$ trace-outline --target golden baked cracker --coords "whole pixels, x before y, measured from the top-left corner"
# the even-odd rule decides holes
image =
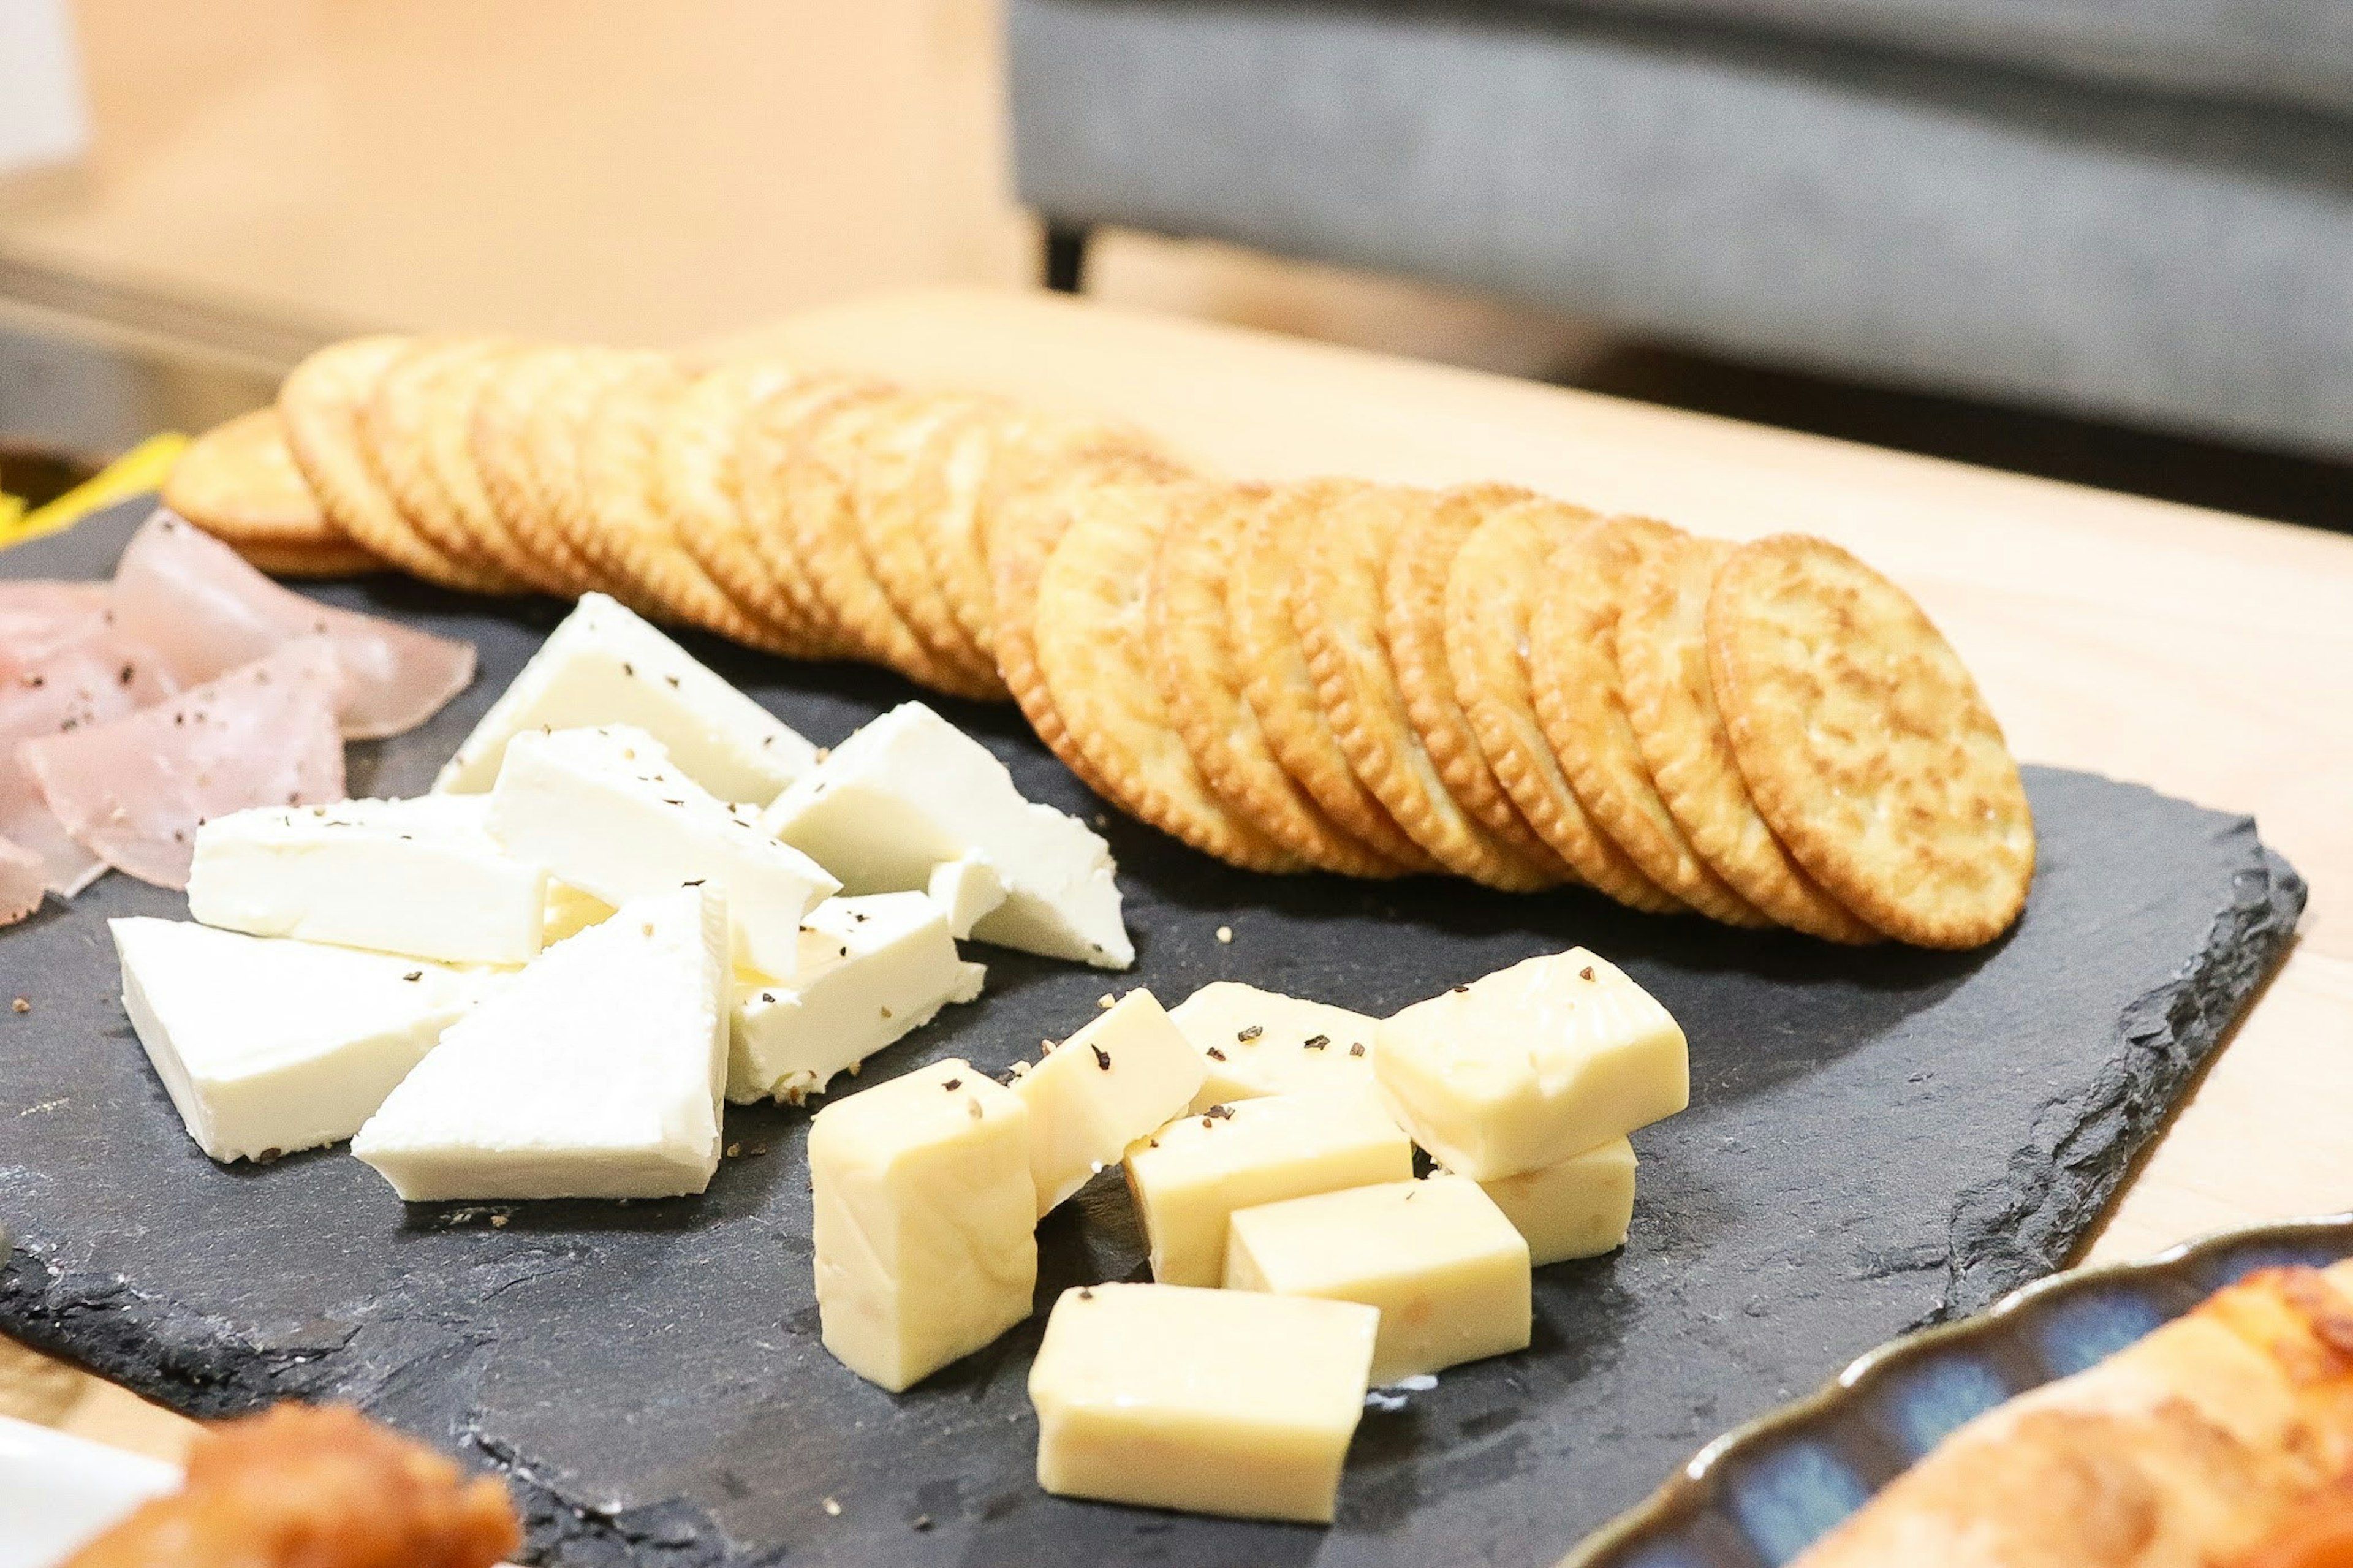
[[[893,389],[885,382],[839,375],[811,375],[772,385],[752,368],[730,367],[712,374],[707,393],[699,385],[674,427],[669,481],[674,498],[704,497],[683,513],[686,543],[708,574],[736,600],[794,643],[797,658],[835,658],[852,654],[797,566],[790,561],[789,492],[804,426],[842,404],[887,395]],[[742,393],[747,403],[739,415],[730,415],[736,392],[718,378],[728,374],[755,383]]]
[[[1323,710],[1355,772],[1397,823],[1444,868],[1483,884],[1508,890],[1533,890],[1564,880],[1564,868],[1535,861],[1469,813],[1452,795],[1410,721],[1383,635],[1383,585],[1388,556],[1402,533],[1430,515],[1437,506],[1435,493],[1400,486],[1375,485],[1347,494],[1305,531],[1294,559],[1293,619]]]
[[[451,487],[440,448],[453,440],[462,445],[468,433],[457,417],[512,345],[496,339],[453,337],[419,338],[380,375],[362,413],[362,435],[386,488],[412,528],[449,558],[476,569],[500,571],[497,561],[474,542],[475,532],[460,516],[463,504]],[[475,487],[466,500],[481,507],[488,504],[470,461],[456,477]]]
[[[251,566],[275,576],[310,579],[351,577],[386,570],[384,563],[359,546],[350,542],[300,543],[262,540],[227,541]]]
[[[1861,943],[1879,936],[1811,881],[1778,839],[1751,799],[1718,712],[1707,660],[1707,601],[1716,571],[1734,548],[1725,541],[1672,534],[1652,536],[1638,542],[1634,570],[1621,582],[1615,645],[1626,711],[1658,792],[1694,849],[1746,900],[1778,923],[1831,941]]]
[[[1656,789],[1624,706],[1615,647],[1619,582],[1631,567],[1642,539],[1680,532],[1664,522],[1617,516],[1580,530],[1556,548],[1531,619],[1526,659],[1540,722],[1563,772],[1589,817],[1657,884],[1698,911],[1725,923],[1755,927],[1771,923],[1718,877],[1689,843]]]
[[[1145,605],[1160,538],[1174,516],[1219,501],[1219,486],[1198,482],[1094,487],[1084,490],[1039,579],[1034,619],[1038,661],[1055,704],[1074,740],[1116,802],[1132,815],[1222,860],[1251,870],[1296,872],[1306,866],[1234,812],[1204,783],[1182,738],[1171,723],[1150,669]]]
[[[552,393],[608,351],[571,345],[542,345],[518,349],[494,363],[468,406],[452,407],[450,438],[464,437],[464,464],[471,469],[487,504],[480,511],[460,507],[456,514],[479,552],[544,592],[570,597],[596,584],[594,574],[543,514],[524,433],[533,413]]]
[[[1271,752],[1293,781],[1348,836],[1410,871],[1435,871],[1438,864],[1407,834],[1357,777],[1323,710],[1293,616],[1293,561],[1304,533],[1321,526],[1324,514],[1366,484],[1359,480],[1327,479],[1277,485],[1252,512],[1227,584],[1229,632],[1246,698]]]
[[[1445,594],[1445,646],[1454,687],[1482,754],[1530,824],[1587,882],[1621,903],[1654,913],[1681,910],[1687,907],[1651,879],[1585,812],[1551,748],[1537,717],[1525,655],[1533,613],[1555,549],[1594,521],[1593,512],[1550,498],[1533,497],[1491,512],[1463,542],[1450,565]]]
[[[1035,615],[1038,585],[1049,558],[1073,519],[1076,500],[1092,489],[1108,484],[1163,481],[1168,477],[1151,464],[1114,458],[1102,462],[1080,461],[1064,469],[1052,485],[1029,484],[1003,497],[984,510],[985,549],[992,577],[991,597],[999,674],[1038,737],[1094,793],[1110,799],[1112,792],[1093,773],[1092,766],[1064,724],[1036,658]]]
[[[464,565],[430,544],[407,522],[373,463],[362,436],[361,414],[379,375],[406,351],[412,340],[394,333],[346,340],[314,353],[291,371],[280,386],[277,405],[294,458],[327,516],[340,532],[397,569],[439,585],[467,591],[501,593],[519,591],[524,585],[506,574]]]
[[[633,585],[603,570],[573,542],[585,531],[588,507],[583,456],[589,426],[604,394],[626,379],[670,363],[667,356],[648,352],[604,348],[586,351],[565,375],[547,386],[526,413],[516,435],[522,505],[506,518],[522,545],[567,584],[566,592],[603,591],[649,616],[660,609]]]
[[[981,700],[1002,694],[993,671],[987,680],[936,658],[907,626],[872,576],[856,536],[862,443],[880,425],[923,416],[930,395],[895,392],[881,397],[840,402],[806,421],[785,463],[781,530],[762,529],[756,540],[767,552],[772,574],[799,573],[787,588],[805,613],[824,616],[849,649],[936,691]]]
[[[1226,587],[1253,511],[1267,495],[1266,486],[1232,485],[1200,504],[1176,507],[1159,544],[1145,600],[1145,638],[1153,675],[1172,721],[1210,789],[1271,839],[1312,866],[1354,877],[1389,877],[1406,868],[1356,841],[1329,819],[1278,762],[1241,690],[1241,672],[1232,651]]]
[[[1176,478],[1187,467],[1147,434],[1124,422],[1067,413],[1058,408],[1023,405],[1009,407],[958,441],[934,471],[944,494],[936,503],[920,500],[918,508],[934,521],[934,560],[940,588],[968,640],[993,661],[997,656],[993,604],[994,574],[987,549],[997,516],[1033,491],[1052,489],[1075,468],[1119,468],[1147,478]]]
[[[852,520],[867,571],[902,621],[936,660],[956,668],[997,697],[1007,696],[993,659],[968,638],[946,600],[931,563],[938,552],[932,509],[955,504],[943,487],[927,481],[927,475],[960,435],[994,418],[1000,400],[975,394],[934,395],[910,417],[879,420],[868,426],[859,445]]]
[[[286,550],[355,549],[328,521],[288,447],[283,425],[274,406],[243,414],[195,437],[177,458],[162,489],[163,504],[198,527],[231,543],[268,545]]]
[[[1382,635],[1407,716],[1451,796],[1527,863],[1556,879],[1577,879],[1575,867],[1563,860],[1525,819],[1490,766],[1459,700],[1445,648],[1445,590],[1454,556],[1472,531],[1493,511],[1531,498],[1531,492],[1515,486],[1482,483],[1440,491],[1426,508],[1417,508],[1391,549],[1382,581]]]
[[[2037,856],[2031,812],[2001,731],[1959,657],[1906,593],[1837,546],[1803,535],[1779,535],[1743,546],[1722,564],[1706,613],[1711,670],[1735,755],[1757,806],[1777,835],[1819,883],[1883,934],[1917,945],[1967,949],[1992,940],[2014,922],[2024,904]]]
[[[659,455],[663,431],[692,383],[688,372],[666,360],[640,365],[606,389],[580,432],[578,510],[556,514],[571,545],[608,580],[620,584],[658,620],[698,626],[746,646],[787,653],[792,646],[744,610],[703,573],[698,563],[679,544],[659,493]]]

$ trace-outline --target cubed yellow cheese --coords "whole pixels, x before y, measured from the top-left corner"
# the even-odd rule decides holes
[[[1171,1021],[1203,1057],[1208,1075],[1190,1109],[1198,1113],[1210,1106],[1281,1093],[1369,1088],[1373,1081],[1370,1053],[1377,1026],[1375,1018],[1345,1008],[1289,996],[1239,983],[1220,981],[1201,987],[1168,1013]]]
[[[1376,1076],[1391,1112],[1416,1142],[1449,1170],[1482,1182],[1553,1165],[1683,1109],[1689,1101],[1686,1037],[1668,1011],[1621,972],[1583,948],[1526,961],[1407,1008],[1380,1024],[1373,1056]]]
[[[1379,1384],[1524,1348],[1530,1342],[1532,1310],[1530,1252],[1527,1244],[1475,1182],[1440,1173],[1430,1178],[1334,1192],[1239,1211],[1231,1217],[1225,1275],[1227,1289],[1353,1301],[1378,1308],[1382,1315],[1371,1377]]]
[[[1012,1090],[1027,1104],[1030,1118],[1030,1158],[1039,1218],[1072,1194],[1096,1172],[1120,1161],[1129,1143],[1152,1132],[1187,1107],[1204,1078],[1202,1062],[1148,990],[1134,989],[1016,1079]]]
[[[1216,1287],[1223,1276],[1228,1217],[1237,1209],[1344,1188],[1405,1180],[1412,1175],[1412,1147],[1370,1091],[1266,1096],[1181,1117],[1128,1149],[1125,1175],[1148,1241],[1153,1277],[1159,1283]]]
[[[1479,1184],[1527,1242],[1534,1266],[1600,1255],[1625,1244],[1634,1203],[1637,1163],[1630,1142],[1621,1137],[1556,1165]]]
[[[843,1099],[821,1110],[811,1123],[807,1151],[813,1190],[816,1282],[823,1343],[853,1372],[895,1392],[986,1344],[1029,1315],[1036,1276],[1035,1202],[1029,1164],[1029,1112],[1018,1098],[960,1060],[950,1059]]]
[[[1057,1301],[1032,1367],[1028,1389],[1039,1420],[1039,1482],[1047,1492],[1237,1517],[1330,1522],[1345,1452],[1363,1409],[1379,1314],[1356,1304],[1149,1284],[1109,1284],[1067,1289]]]

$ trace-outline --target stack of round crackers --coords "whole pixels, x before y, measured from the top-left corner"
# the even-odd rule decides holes
[[[273,571],[332,573],[378,562],[469,592],[608,593],[649,615],[796,658],[862,658],[945,694],[1016,700],[1041,738],[1101,795],[1209,855],[1250,869],[1382,877],[1445,872],[1510,891],[1585,884],[1631,908],[1796,930],[1831,941],[1968,948],[1994,939],[2018,918],[2035,862],[2031,815],[2002,735],[1959,658],[1906,594],[1833,544],[1791,534],[1736,546],[1642,518],[1605,517],[1504,484],[1433,490],[1337,479],[1261,485],[1199,478],[1132,426],[996,399],[754,362],[693,369],[664,355],[462,338],[378,336],[326,348],[289,376],[276,406],[198,438],[164,499]]]

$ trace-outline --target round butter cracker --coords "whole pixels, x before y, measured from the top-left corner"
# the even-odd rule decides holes
[[[162,503],[195,525],[233,545],[254,544],[291,551],[356,550],[328,520],[288,447],[283,424],[275,407],[263,407],[237,416],[195,437],[176,459],[163,486]]]

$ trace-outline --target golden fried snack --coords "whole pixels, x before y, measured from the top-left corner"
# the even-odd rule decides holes
[[[1820,539],[1783,534],[1742,547],[1725,563],[1706,610],[1708,657],[1735,757],[1760,813],[1796,858],[1828,892],[1887,937],[1928,947],[1969,948],[1992,940],[2018,919],[2032,878],[2037,849],[2031,808],[2000,730],[1960,658],[1907,594],[1846,552]]]
[[[1555,550],[1596,520],[1586,509],[1537,496],[1492,512],[1462,542],[1449,568],[1444,604],[1446,651],[1456,693],[1484,758],[1529,823],[1585,881],[1623,904],[1652,912],[1675,912],[1687,907],[1659,886],[1586,813],[1546,737],[1535,707],[1525,656],[1534,610]]]
[[[1145,634],[1152,672],[1174,723],[1209,788],[1265,835],[1307,863],[1344,875],[1390,878],[1407,869],[1353,838],[1324,815],[1278,761],[1241,689],[1242,674],[1234,655],[1228,608],[1228,584],[1253,511],[1269,495],[1262,485],[1230,485],[1204,505],[1176,509],[1160,542],[1145,600]]]
[[[1770,922],[1720,879],[1690,845],[1654,785],[1624,706],[1615,647],[1620,582],[1631,568],[1644,535],[1677,533],[1670,525],[1649,519],[1610,518],[1587,527],[1557,546],[1531,620],[1527,660],[1539,718],[1557,761],[1587,813],[1654,882],[1696,910],[1729,924],[1761,927]]]
[[[1182,737],[1174,728],[1151,672],[1144,604],[1161,537],[1173,518],[1220,503],[1224,488],[1208,480],[1181,483],[1091,487],[1073,498],[1073,517],[1042,571],[1038,586],[1034,634],[1038,664],[1058,710],[1091,770],[1128,813],[1229,864],[1264,871],[1297,871],[1305,864],[1231,809],[1203,780]]]
[[[1717,571],[1734,547],[1725,541],[1658,533],[1639,542],[1634,569],[1622,583],[1615,644],[1626,710],[1658,792],[1694,848],[1749,903],[1780,924],[1833,942],[1867,944],[1879,935],[1812,881],[1784,847],[1752,801],[1719,713],[1708,665],[1707,598]]]
[[[162,491],[163,505],[234,547],[250,544],[297,550],[348,549],[352,542],[331,524],[292,457],[280,416],[273,406],[241,415],[195,437],[175,461]]]
[[[1348,492],[1296,539],[1292,614],[1324,715],[1357,777],[1405,831],[1444,868],[1493,888],[1525,891],[1559,884],[1567,872],[1555,857],[1539,861],[1479,821],[1452,795],[1409,716],[1383,633],[1383,587],[1388,559],[1398,540],[1437,510],[1435,492],[1377,484]]]
[[[519,1522],[502,1486],[489,1478],[467,1479],[453,1462],[345,1407],[287,1405],[216,1427],[192,1452],[183,1490],[150,1501],[71,1557],[65,1568],[490,1568],[521,1545]]]

